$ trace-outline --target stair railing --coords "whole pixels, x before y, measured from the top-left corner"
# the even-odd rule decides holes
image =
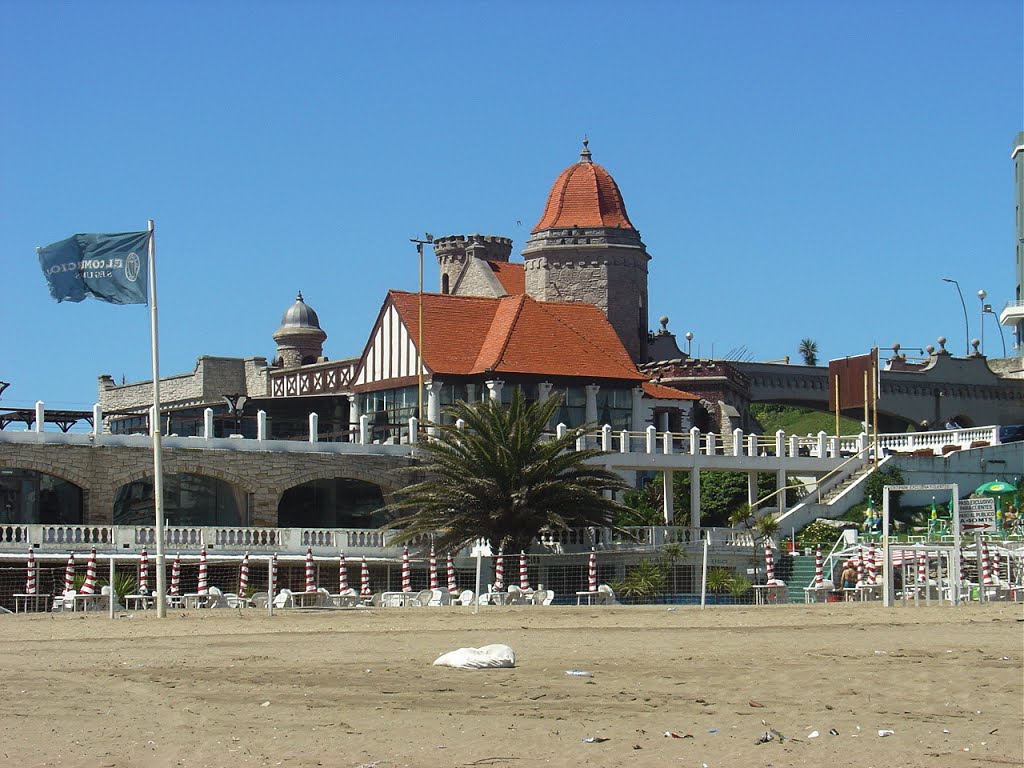
[[[851,456],[845,461],[821,477],[817,479],[817,503],[821,505],[822,491],[822,487],[830,477],[837,475],[845,471],[846,467],[852,462],[861,458],[861,456],[871,450],[874,446],[868,445],[859,451]],[[862,466],[868,469],[864,474],[869,474],[874,468],[870,463],[865,461]],[[886,457],[881,463],[891,457]],[[856,470],[850,473],[851,477]]]

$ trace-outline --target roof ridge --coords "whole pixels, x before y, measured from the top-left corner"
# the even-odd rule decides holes
[[[496,368],[502,362],[515,328],[521,315],[526,298],[525,294],[513,297],[506,298],[514,298],[518,304],[513,317],[509,325],[509,329],[507,333],[500,349],[496,357],[494,367]],[[501,301],[505,301],[504,297]]]

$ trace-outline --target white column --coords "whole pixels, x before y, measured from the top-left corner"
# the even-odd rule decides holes
[[[673,434],[668,431],[663,431],[663,452],[665,455],[669,455],[673,454]]]
[[[549,398],[554,384],[550,382],[542,382],[538,384],[538,401],[543,403]]]
[[[364,414],[359,417],[359,443],[365,445],[370,443],[370,424],[369,422],[370,418],[368,414]]]
[[[598,420],[597,396],[600,386],[595,384],[590,384],[585,386],[585,422],[590,425],[596,425]]]
[[[486,386],[488,387],[490,400],[501,403],[501,397],[502,389],[504,385],[504,381],[500,380],[491,380],[485,382]]]
[[[413,445],[418,442],[418,435],[419,421],[417,417],[414,416],[409,418],[408,422],[409,438],[408,437],[409,444]]]
[[[151,438],[152,436],[157,424],[156,411],[155,406],[150,406],[148,410],[149,420],[149,426],[148,433]],[[42,424],[41,420],[37,418],[37,431],[42,431]],[[37,404],[37,414],[41,413],[40,408],[41,402]]]
[[[664,432],[669,432],[669,413],[667,410],[663,410],[657,414],[658,426],[659,431]]]
[[[318,414],[314,412],[309,414],[309,442],[314,443],[318,442]]]
[[[440,400],[442,383],[432,381],[425,385],[428,397],[427,406],[427,419],[434,425],[439,424],[441,417],[441,405]],[[430,426],[428,432],[432,437],[438,435],[438,430],[436,426]]]
[[[701,526],[700,505],[700,473],[699,468],[695,466],[690,471],[691,488],[690,509],[690,517],[691,541],[697,541],[699,537],[699,530]]]
[[[747,437],[747,455],[752,456],[758,456],[758,439],[756,434],[749,434]]]
[[[786,474],[785,469],[780,468],[776,474],[776,490],[780,490],[786,486]],[[783,491],[776,494],[777,500],[777,509],[780,514],[786,511],[786,493]]]
[[[672,525],[674,520],[673,475],[672,470],[666,469],[663,473],[664,520],[666,525]]]
[[[257,414],[257,441],[265,441],[267,438],[267,413],[263,410],[259,410]]]
[[[349,408],[349,442],[357,442],[356,436],[358,432],[360,423],[359,400],[359,395],[353,394],[348,396]]]
[[[35,405],[35,427],[34,432],[41,433],[45,431],[45,407],[43,401],[37,401]]]
[[[93,408],[93,427],[92,431],[94,439],[99,438],[103,432],[103,416],[101,407],[99,404],[95,404]]]
[[[699,452],[700,440],[700,432],[698,427],[694,426],[689,430],[690,438],[690,449],[689,453],[696,456]]]
[[[733,456],[741,456],[743,452],[743,434],[742,429],[736,428],[733,432]]]
[[[466,385],[467,391],[467,402],[471,404],[477,401],[477,385],[474,383],[469,383]]]
[[[612,449],[612,429],[610,425],[603,425],[601,429],[601,450],[609,453]]]
[[[817,438],[817,444],[818,458],[825,458],[827,454],[827,445],[826,447],[827,433],[824,431],[819,431]]]
[[[204,409],[204,437],[208,440],[214,438],[214,413],[212,408],[208,407]]]
[[[632,391],[631,426],[631,431],[640,432],[646,427],[643,410],[643,391],[642,387],[634,387]]]
[[[657,440],[657,431],[654,425],[647,426],[646,435],[646,453],[651,454],[655,453],[655,449]]]
[[[775,433],[775,451],[776,457],[781,458],[785,455],[785,435],[784,431],[780,429]]]
[[[747,490],[748,494],[748,503],[752,508],[758,497],[758,474],[756,471],[748,472],[748,486]]]

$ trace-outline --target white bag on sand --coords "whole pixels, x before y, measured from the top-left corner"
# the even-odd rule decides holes
[[[515,654],[511,647],[501,644],[494,644],[475,648],[462,648],[443,654],[432,663],[436,666],[446,666],[463,669],[510,668],[515,666]]]

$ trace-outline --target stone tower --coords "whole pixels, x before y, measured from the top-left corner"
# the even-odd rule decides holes
[[[507,263],[512,249],[512,239],[497,236],[473,234],[471,235],[451,235],[435,239],[433,245],[440,272],[439,293],[461,295],[489,295],[490,286],[477,285],[487,273],[475,274],[478,262]]]
[[[323,342],[328,336],[320,327],[317,314],[312,308],[305,304],[300,291],[295,303],[287,309],[282,318],[281,325],[273,334],[273,338],[277,345],[277,357],[275,364],[291,367],[317,362],[322,359]]]
[[[647,281],[649,256],[638,232],[629,220],[621,194],[612,176],[602,167],[594,162],[585,139],[579,162],[564,170],[552,186],[544,212],[522,252],[525,263],[526,294],[539,301],[587,302],[596,305],[605,313],[632,359],[638,363],[647,362],[648,325],[648,294]]]

